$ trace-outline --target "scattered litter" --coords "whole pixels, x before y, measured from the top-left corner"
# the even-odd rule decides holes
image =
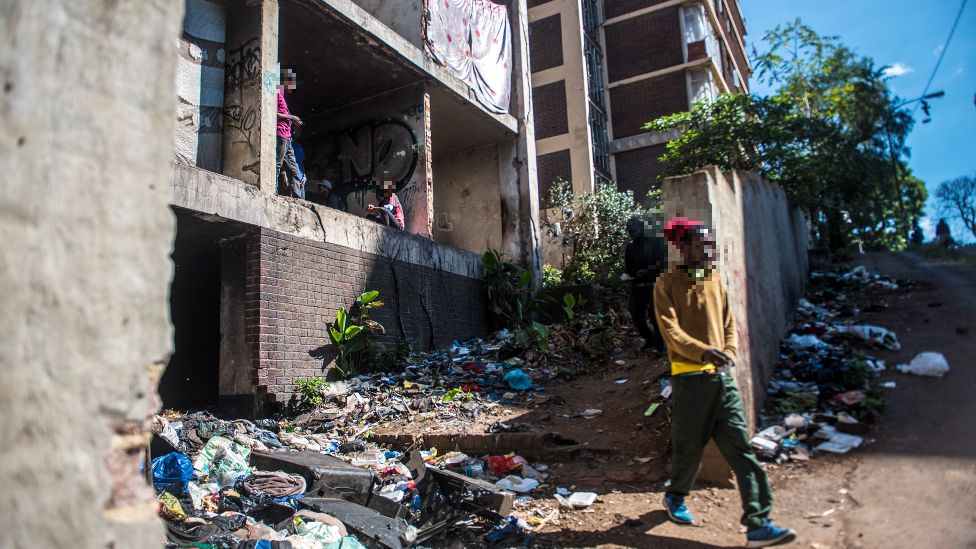
[[[599,409],[586,409],[579,413],[576,417],[581,417],[585,419],[592,419],[601,416],[603,413],[603,411]]]
[[[555,496],[560,505],[560,506],[573,509],[580,509],[590,507],[598,497],[596,493],[590,492],[575,492],[566,497],[557,493]]]
[[[616,380],[615,379],[615,384],[624,384],[628,382],[628,379],[626,378],[621,378]]]
[[[535,489],[540,485],[539,481],[535,479],[525,478],[513,475],[509,475],[495,482],[495,486],[501,489],[519,493],[524,493],[529,492]]]
[[[644,415],[646,417],[651,417],[656,411],[660,406],[660,402],[653,402],[655,403],[651,403],[649,407],[645,410]]]
[[[895,368],[903,373],[909,373],[921,376],[938,377],[943,377],[949,370],[949,366],[945,358],[941,353],[933,352],[923,352],[914,357],[908,365],[899,365]]]
[[[884,381],[886,382],[882,382],[881,386],[885,388],[895,388],[896,386],[896,382],[894,381]]]
[[[867,325],[835,325],[832,327],[833,333],[856,337],[880,347],[895,351],[900,350],[901,347],[894,332],[877,326]]]

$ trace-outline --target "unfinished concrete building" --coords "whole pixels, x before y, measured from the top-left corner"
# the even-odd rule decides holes
[[[377,289],[386,305],[373,315],[386,328],[385,343],[405,338],[421,350],[448,344],[455,339],[483,334],[488,328],[479,254],[492,247],[528,268],[538,271],[538,204],[528,62],[525,2],[466,1],[431,5],[425,0],[382,1],[372,0],[188,0],[179,47],[177,132],[172,197],[178,230],[172,253],[176,269],[170,296],[176,348],[159,388],[165,407],[216,407],[222,414],[243,415],[271,412],[290,398],[296,378],[322,374],[329,362],[327,326],[339,308],[349,308],[361,292]],[[283,67],[298,73],[298,89],[287,95],[291,112],[301,117],[307,200],[279,196],[275,160],[276,88]],[[393,180],[407,218],[404,232],[382,226],[362,217],[379,183]],[[343,210],[323,206],[324,181],[330,181]]]

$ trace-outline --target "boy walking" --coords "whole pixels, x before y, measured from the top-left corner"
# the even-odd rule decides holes
[[[729,372],[736,358],[737,338],[735,322],[728,304],[727,291],[714,267],[714,242],[702,222],[676,217],[664,229],[665,238],[681,252],[681,263],[659,277],[654,288],[655,315],[667,348],[672,370],[672,477],[663,503],[671,520],[680,524],[692,524],[693,515],[683,502],[698,473],[704,449],[709,439],[713,439],[735,473],[743,507],[741,523],[747,527],[747,547],[764,547],[792,541],[795,537],[793,530],[778,527],[769,520],[772,503],[771,489],[767,477],[749,443],[750,439],[738,389]]]

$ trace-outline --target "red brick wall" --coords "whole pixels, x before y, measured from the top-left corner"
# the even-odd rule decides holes
[[[604,3],[605,16],[607,19],[615,17],[668,1],[670,0],[605,0]]]
[[[614,140],[646,132],[641,127],[645,123],[662,116],[688,110],[687,84],[684,71],[679,71],[610,89],[610,101]]]
[[[563,65],[563,50],[561,34],[561,16],[557,14],[529,23],[530,59],[531,72],[537,72]]]
[[[532,92],[533,98],[535,133],[536,139],[542,139],[568,133],[568,121],[566,89],[564,79],[559,81],[533,88]]]
[[[671,7],[610,25],[604,26],[608,77],[610,83],[684,63],[679,11],[679,7]]]
[[[646,203],[646,194],[651,188],[659,186],[659,182],[655,179],[663,167],[657,159],[665,152],[666,144],[659,144],[654,146],[632,150],[614,155],[618,187],[622,190],[632,190],[637,200],[642,203]]]
[[[325,324],[334,320],[337,307],[349,308],[360,293],[378,289],[385,307],[374,310],[370,317],[385,326],[386,332],[380,341],[389,345],[404,336],[420,349],[448,346],[452,341],[485,334],[488,329],[486,295],[481,281],[332,244],[306,240],[263,228],[255,233],[248,246],[247,273],[246,338],[255,355],[254,381],[259,409],[270,411],[291,397],[296,378],[323,375],[324,360],[308,353],[328,343]]]

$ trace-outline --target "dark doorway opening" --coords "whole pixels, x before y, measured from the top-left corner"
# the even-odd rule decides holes
[[[164,407],[182,410],[212,408],[217,405],[218,389],[220,322],[221,254],[218,241],[206,228],[211,224],[177,211],[177,232],[171,257],[175,268],[170,293],[171,320],[174,327],[174,352],[159,385],[159,392]]]

